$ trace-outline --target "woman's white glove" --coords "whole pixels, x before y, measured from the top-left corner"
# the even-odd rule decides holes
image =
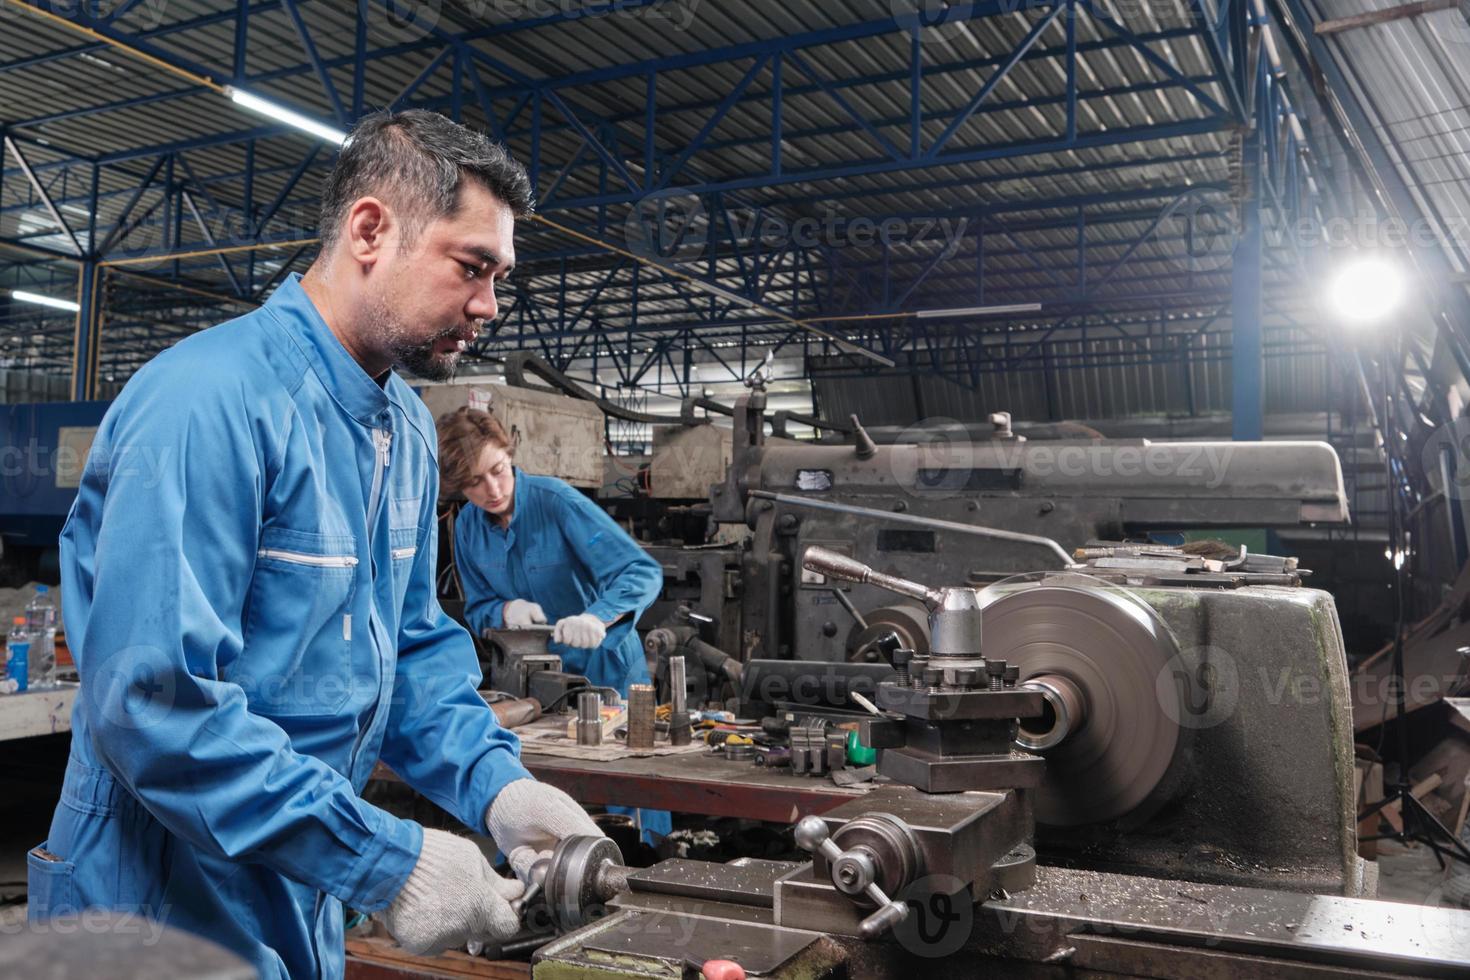
[[[511,629],[528,627],[535,624],[547,624],[547,617],[539,604],[521,599],[512,599],[505,603],[502,610],[502,615],[504,626]]]
[[[474,841],[445,832],[425,828],[421,854],[405,885],[387,908],[376,914],[404,950],[413,955],[430,955],[474,941],[499,942],[516,934],[520,929],[520,917],[509,904],[524,892],[521,880],[498,876]]]
[[[563,618],[554,625],[552,641],[579,649],[595,649],[601,645],[606,635],[606,625],[594,615],[585,613]]]
[[[497,795],[487,810],[485,819],[488,831],[519,877],[525,879],[538,857],[547,856],[562,838],[575,835],[606,836],[577,802],[561,790],[530,778],[510,782]]]

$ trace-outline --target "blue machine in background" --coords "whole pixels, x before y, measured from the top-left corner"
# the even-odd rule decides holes
[[[57,539],[75,495],[90,440],[111,402],[91,401],[0,405],[0,546],[0,585],[32,580],[55,581]]]

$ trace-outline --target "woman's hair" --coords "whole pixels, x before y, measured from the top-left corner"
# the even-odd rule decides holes
[[[474,467],[487,444],[497,446],[505,450],[508,455],[513,455],[513,444],[503,425],[492,413],[465,406],[440,416],[436,423],[439,445],[439,465],[441,477],[441,494],[456,494],[472,480]]]

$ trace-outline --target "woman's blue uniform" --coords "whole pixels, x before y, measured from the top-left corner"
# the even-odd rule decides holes
[[[551,643],[551,652],[561,656],[566,670],[587,676],[593,684],[615,688],[626,697],[630,683],[649,683],[643,648],[634,626],[638,617],[661,594],[663,569],[598,506],[571,486],[555,478],[530,475],[516,467],[513,516],[505,528],[482,509],[471,504],[462,509],[456,521],[456,562],[466,598],[465,616],[474,631],[503,627],[503,607],[508,600],[523,599],[539,604],[550,622],[587,612],[606,622],[614,621],[600,647],[592,651]]]
[[[638,617],[662,592],[662,568],[593,501],[559,479],[527,474],[516,467],[512,517],[505,527],[482,509],[470,504],[462,509],[455,524],[455,559],[466,599],[465,616],[474,631],[503,627],[503,607],[508,600],[523,599],[540,604],[549,622],[586,612],[612,624],[599,648],[589,651],[551,642],[549,651],[561,657],[566,670],[586,676],[593,684],[614,688],[626,698],[630,684],[650,682],[643,647],[635,628]],[[671,826],[668,812],[643,810],[640,821],[645,832],[666,834]]]

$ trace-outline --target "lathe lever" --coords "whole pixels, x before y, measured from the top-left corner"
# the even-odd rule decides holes
[[[796,844],[809,853],[818,854],[829,863],[833,885],[849,897],[863,894],[878,906],[877,910],[865,917],[859,925],[862,936],[868,940],[876,939],[907,918],[909,911],[905,903],[891,900],[877,883],[876,857],[870,849],[861,846],[845,851],[832,840],[825,821],[814,815],[809,815],[798,822],[794,830]]]

